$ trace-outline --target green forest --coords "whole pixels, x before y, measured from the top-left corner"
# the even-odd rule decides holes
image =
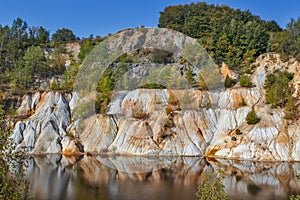
[[[13,21],[11,26],[7,25],[3,26],[0,25],[0,72],[1,70],[0,85],[2,90],[8,90],[12,93],[22,94],[33,87],[36,78],[45,78],[50,77],[56,74],[63,74],[65,69],[65,64],[63,60],[62,53],[64,53],[63,43],[73,41],[78,39],[70,29],[62,28],[53,33],[50,41],[50,33],[43,26],[33,27],[29,27],[26,21],[18,18]],[[54,48],[54,52],[51,58],[47,57],[41,49],[50,47]]]
[[[279,26],[276,21],[267,21],[263,20],[258,16],[253,15],[249,10],[243,11],[237,9],[233,9],[227,6],[211,5],[204,3],[193,3],[188,5],[184,5],[170,6],[166,8],[160,14],[158,27],[174,29],[198,40],[214,59],[218,63],[224,62],[232,69],[238,70],[240,72],[247,69],[257,56],[267,52],[276,52],[281,54],[286,60],[290,55],[300,60],[300,18],[296,19],[291,19],[284,29]]]
[[[1,102],[3,109],[9,114],[13,114],[17,103],[16,99],[21,95],[39,90],[41,90],[40,86],[42,82],[47,82],[47,89],[69,92],[73,90],[73,85],[78,69],[85,57],[102,38],[98,37],[97,38],[89,37],[91,38],[81,39],[74,34],[72,30],[65,28],[58,29],[51,35],[47,29],[41,26],[29,26],[27,22],[20,18],[14,19],[11,25],[0,25],[0,96],[4,98]],[[66,48],[66,44],[76,41],[80,43],[81,48],[77,59],[75,60],[71,52],[67,52]],[[69,67],[66,67],[66,60],[70,61]],[[60,79],[59,83],[56,79]]]

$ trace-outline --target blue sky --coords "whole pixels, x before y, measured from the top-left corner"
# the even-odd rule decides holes
[[[109,0],[105,1],[101,0],[87,0],[83,1],[71,0],[54,0],[50,1],[22,0],[11,0],[1,2],[0,17],[0,25],[11,25],[13,19],[19,17],[28,22],[29,26],[36,26],[41,25],[53,33],[59,28],[69,28],[73,30],[75,34],[81,37],[87,37],[91,34],[95,35],[103,36],[109,33],[114,33],[125,28],[134,28],[143,25],[147,27],[157,27],[159,16],[159,12],[163,10],[166,6],[172,5],[185,4],[198,1],[186,0]],[[300,0],[208,0],[204,2],[223,5],[224,4],[234,8],[239,8],[243,10],[249,9],[253,14],[261,16],[264,20],[276,20],[283,28],[291,17],[296,18],[300,16]]]

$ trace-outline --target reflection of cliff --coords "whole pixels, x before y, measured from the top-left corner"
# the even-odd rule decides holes
[[[239,198],[242,193],[243,195],[243,199],[287,199],[289,195],[296,194],[300,194],[300,181],[296,177],[297,174],[300,174],[300,163],[274,163],[241,161],[215,160],[214,161],[210,161],[210,163],[215,169],[218,168],[226,174],[225,182],[225,186],[226,192],[228,192],[231,198]]]
[[[33,157],[28,160],[27,177],[30,181],[31,194],[34,199],[194,199],[197,186],[203,172],[209,170],[215,170],[224,172],[225,176],[225,190],[232,199],[285,199],[291,194],[300,193],[300,182],[295,176],[300,173],[300,164],[247,162],[242,162],[218,160],[212,160],[208,162],[202,159],[196,158],[164,157],[164,158],[130,157],[104,157],[98,156],[70,157],[66,158],[58,155],[50,155],[42,157]]]
[[[99,199],[101,197],[105,199],[193,199],[197,184],[201,173],[207,166],[205,161],[198,158],[166,158],[160,159],[116,157],[87,157],[81,158],[54,156],[49,155],[44,157],[33,157],[28,160],[27,177],[30,181],[31,192],[34,199]]]
[[[195,187],[197,184],[199,176],[206,166],[204,161],[201,162],[199,158],[189,158],[185,159],[181,158],[162,158],[153,159],[129,157],[87,157],[79,162],[79,167],[83,172],[84,180],[99,188],[105,187],[107,191],[110,191],[111,198],[122,199],[183,199],[185,196],[188,199],[192,199],[194,195]]]
[[[62,165],[62,157],[58,155],[52,155],[54,156],[32,157],[27,160],[27,166],[26,175],[29,180],[30,184],[30,189],[33,195],[34,195],[34,199],[62,199],[67,195],[68,191],[66,190],[69,184],[72,180],[70,178],[70,174],[66,172],[66,165]]]

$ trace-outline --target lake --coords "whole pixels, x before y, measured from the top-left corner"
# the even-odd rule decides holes
[[[300,173],[300,163],[273,163],[259,162],[237,161],[213,159],[207,160],[203,158],[193,157],[134,157],[112,156],[90,156],[66,157],[59,155],[47,155],[43,156],[35,156],[26,158],[26,177],[29,181],[30,186],[30,197],[37,199],[82,199],[87,200],[91,199],[112,200],[156,199],[162,200],[166,199],[183,200],[196,199],[197,186],[202,174],[207,171],[216,170],[222,172],[224,175],[225,190],[231,199],[261,199],[265,200],[286,199],[292,194],[300,194],[300,180],[296,178]]]

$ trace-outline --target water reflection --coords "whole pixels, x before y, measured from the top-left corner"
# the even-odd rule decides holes
[[[288,199],[288,195],[300,193],[300,181],[295,176],[300,173],[300,164],[274,163],[242,162],[223,160],[211,160],[207,161],[201,158],[163,157],[157,158],[135,157],[122,157],[118,156],[114,157],[93,156],[71,157],[65,157],[58,155],[48,155],[46,156],[32,157],[28,158],[26,175],[30,183],[31,198],[37,199],[119,199],[196,199],[195,194],[197,190],[197,185],[200,179],[202,173],[208,170],[221,170],[225,175],[225,189],[231,199]]]
[[[212,163],[213,168],[220,169],[226,174],[225,181],[225,189],[232,199],[274,199],[289,199],[289,196],[293,194],[300,194],[300,180],[298,180],[296,176],[300,174],[300,163],[286,163],[280,162],[276,163],[258,162],[242,161],[218,160],[210,161],[211,165]]]

